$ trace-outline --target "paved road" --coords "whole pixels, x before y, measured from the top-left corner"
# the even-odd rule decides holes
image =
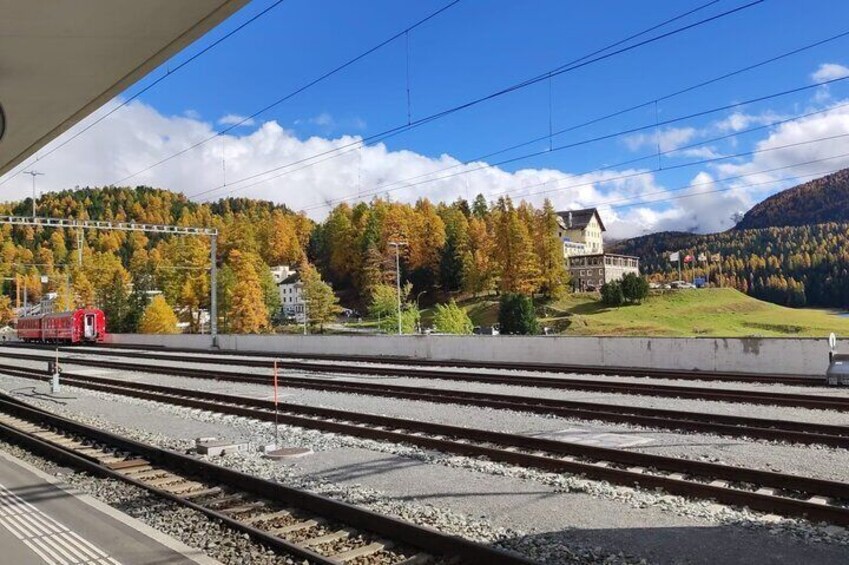
[[[216,562],[183,546],[174,540],[153,532],[135,520],[99,504],[88,497],[75,495],[51,483],[40,473],[0,451],[0,562],[21,565],[71,565],[75,564],[100,565],[140,565],[144,564],[171,565],[208,564]]]

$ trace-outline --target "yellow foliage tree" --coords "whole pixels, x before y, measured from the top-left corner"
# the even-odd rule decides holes
[[[250,255],[234,250],[229,255],[236,281],[233,287],[228,315],[230,329],[235,333],[260,333],[268,330],[270,324],[265,306],[262,288],[259,276]]]
[[[178,320],[176,315],[162,295],[153,296],[153,298],[145,309],[139,327],[139,332],[147,334],[173,334],[178,333],[177,324]]]

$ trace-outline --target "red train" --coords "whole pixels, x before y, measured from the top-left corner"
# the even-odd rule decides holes
[[[17,334],[19,339],[26,342],[62,343],[76,344],[81,343],[93,343],[104,342],[106,335],[106,319],[102,310],[96,309],[78,309],[73,311],[35,316],[20,317],[17,326]]]

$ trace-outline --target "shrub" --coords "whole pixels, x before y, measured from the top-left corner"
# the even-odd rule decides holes
[[[437,331],[441,333],[467,335],[472,333],[473,329],[472,321],[466,312],[456,304],[453,299],[449,303],[436,305],[436,312],[434,318],[434,326]]]
[[[623,304],[625,300],[621,283],[618,281],[613,281],[603,284],[600,290],[602,302],[606,305],[611,306],[619,306]]]
[[[644,278],[634,273],[628,273],[621,279],[621,289],[625,300],[629,302],[639,302],[648,296],[649,290],[649,284]]]

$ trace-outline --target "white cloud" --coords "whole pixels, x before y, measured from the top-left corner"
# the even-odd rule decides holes
[[[779,173],[762,173],[730,184],[729,192],[711,192],[724,185],[708,185],[711,181],[846,152],[847,138],[762,153],[747,161],[723,162],[695,172],[687,189],[667,194],[671,197],[687,196],[661,203],[623,207],[616,202],[650,194],[648,201],[664,198],[664,189],[651,171],[636,169],[604,171],[580,175],[556,169],[526,168],[511,173],[482,163],[462,164],[449,154],[433,158],[407,150],[391,150],[380,144],[352,151],[345,148],[362,140],[357,136],[314,136],[302,139],[272,120],[240,134],[232,132],[122,183],[133,186],[147,184],[193,195],[205,193],[200,199],[215,199],[231,194],[271,200],[308,213],[312,218],[323,219],[329,208],[325,205],[350,196],[348,201],[367,200],[377,195],[411,203],[421,197],[451,202],[459,196],[470,199],[480,192],[491,199],[508,192],[515,200],[524,198],[538,205],[547,196],[559,210],[599,205],[611,237],[639,236],[644,230],[673,229],[711,231],[729,228],[731,213],[746,209],[777,188],[794,184],[786,177],[849,166],[849,157],[810,166],[798,166]],[[215,134],[213,124],[184,116],[166,116],[136,100],[39,163],[39,170],[47,174],[37,180],[42,191],[118,183],[122,178]],[[756,147],[769,148],[803,140],[849,132],[849,105],[774,128]],[[11,200],[27,197],[31,189],[29,179],[19,175],[1,186],[0,199]],[[665,148],[683,145],[701,132],[682,128],[662,131]],[[689,156],[707,158],[717,155],[718,149],[706,147],[687,149]],[[338,157],[307,167],[311,156],[333,152]],[[71,136],[96,118],[90,117],[65,134]],[[745,184],[776,181],[785,182],[752,189]],[[274,173],[261,175],[267,170],[306,160]],[[259,178],[242,184],[235,181],[258,174]],[[425,184],[420,178],[446,177]],[[227,190],[212,190],[226,182]],[[101,111],[107,111],[120,102],[113,102]],[[63,141],[61,137],[42,152]]]
[[[306,209],[313,218],[322,218],[329,209],[323,204],[350,196],[349,201],[387,195],[393,199],[412,202],[421,197],[451,202],[459,196],[470,198],[481,192],[491,199],[504,194],[538,203],[548,196],[558,209],[577,208],[612,199],[619,199],[659,189],[652,174],[637,170],[620,170],[578,175],[552,169],[525,168],[512,173],[480,163],[463,164],[447,154],[434,159],[408,150],[393,151],[381,144],[347,152],[345,147],[358,142],[361,137],[346,135],[333,138],[314,136],[303,140],[273,121],[263,123],[247,134],[229,133],[122,183],[120,179],[215,134],[212,124],[182,116],[166,116],[136,100],[39,163],[39,169],[47,174],[38,181],[43,190],[58,190],[80,186],[100,186],[112,183],[155,186],[194,195],[216,188],[227,182],[227,189],[209,192],[197,199],[214,199],[232,194],[282,202],[296,210]],[[307,162],[239,184],[235,181],[336,149],[338,157],[305,168]],[[26,197],[30,190],[29,180],[18,175],[1,187],[3,201]],[[421,176],[449,177],[422,184]],[[71,135],[88,124],[91,116],[65,135]]]
[[[839,64],[827,63],[822,65],[810,76],[815,83],[820,83],[849,76],[849,68]]]
[[[218,119],[218,125],[224,125],[229,126],[236,125],[243,126],[247,127],[255,125],[255,120],[252,118],[248,118],[244,116],[236,114],[228,114]]]

